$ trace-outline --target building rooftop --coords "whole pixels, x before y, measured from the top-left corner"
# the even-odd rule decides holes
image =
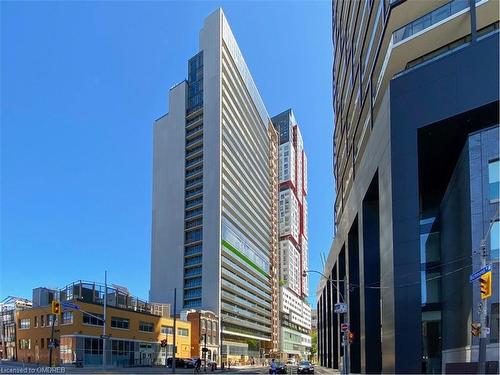
[[[166,304],[148,302],[130,294],[127,288],[115,285],[107,285],[106,300],[107,306],[112,307],[159,316],[170,317],[170,305]],[[88,281],[79,280],[69,284],[58,291],[60,301],[77,301],[102,305],[104,304],[104,300],[106,288],[104,284]]]

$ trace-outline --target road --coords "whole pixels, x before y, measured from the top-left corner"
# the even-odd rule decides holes
[[[18,362],[4,361],[0,361],[0,374],[61,374],[171,374],[173,370],[160,367],[118,368],[109,368],[104,370],[100,367],[86,367],[82,368],[68,367],[67,366],[50,368],[43,366],[37,366],[33,364],[23,364]],[[202,369],[201,374],[268,374],[270,369],[267,367],[246,367],[234,368],[234,367],[229,370],[210,372],[208,368],[206,373]],[[337,370],[316,367],[315,374],[334,374]],[[191,374],[195,373],[194,369],[177,369],[175,373],[182,374]],[[297,374],[297,366],[288,366],[288,374],[293,375]]]
[[[258,367],[260,368],[256,368],[238,369],[238,374],[268,374],[269,372],[269,368],[267,367]],[[316,367],[315,370],[315,374],[329,374],[329,375],[337,373],[336,370],[329,369],[320,367]],[[289,375],[293,375],[297,374],[297,366],[287,366]]]

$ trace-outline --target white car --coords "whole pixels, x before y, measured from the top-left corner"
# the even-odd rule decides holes
[[[292,365],[296,365],[296,359],[294,358],[290,358],[287,360],[287,364]]]

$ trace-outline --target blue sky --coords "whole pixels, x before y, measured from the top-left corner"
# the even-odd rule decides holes
[[[110,282],[129,287],[133,294],[147,299],[149,290],[152,167],[152,122],[167,112],[168,88],[187,77],[187,60],[198,51],[198,34],[205,17],[219,6],[223,8],[262,97],[271,116],[291,107],[301,127],[309,163],[309,231],[310,269],[321,269],[320,252],[328,252],[332,237],[333,178],[332,173],[331,2],[158,2],[24,2],[1,2],[1,273],[0,297],[14,295],[31,298],[31,288],[39,286],[60,287],[78,279],[103,281],[103,271],[107,268]],[[311,300],[313,304],[318,277],[311,276]]]

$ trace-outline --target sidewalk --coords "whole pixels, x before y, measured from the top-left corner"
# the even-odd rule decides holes
[[[340,371],[336,369],[329,368],[320,366],[319,365],[315,365],[315,374],[340,374]]]
[[[108,368],[104,370],[100,367],[84,367],[80,368],[72,367],[66,367],[65,373],[70,374],[83,374],[87,373],[98,374],[172,374],[174,370],[162,366],[144,367],[118,367]],[[174,373],[181,374],[196,374],[196,370],[193,368],[176,368]],[[211,372],[207,367],[207,372],[204,372],[202,367],[200,374],[223,374],[221,373],[229,374],[230,372],[226,370],[222,371],[221,368]]]

